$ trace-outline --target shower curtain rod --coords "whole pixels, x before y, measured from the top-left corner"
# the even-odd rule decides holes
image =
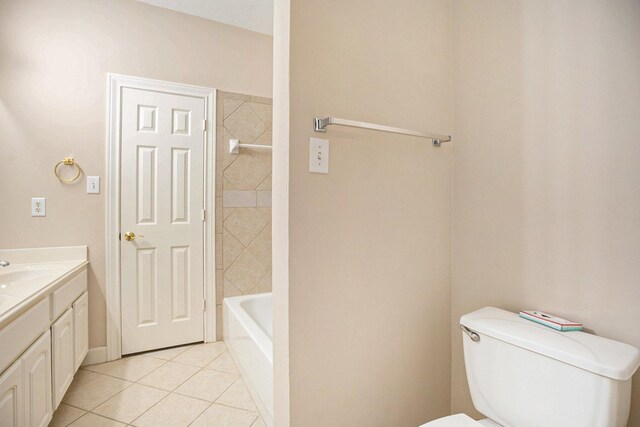
[[[370,123],[332,117],[332,116],[324,118],[314,117],[314,131],[319,132],[325,132],[328,125],[337,125],[353,127],[380,131],[419,137],[431,139],[434,147],[440,147],[442,143],[451,141],[451,136],[441,134],[417,131],[394,127]]]

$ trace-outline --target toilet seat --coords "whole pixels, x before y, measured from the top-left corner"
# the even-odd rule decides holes
[[[419,427],[480,427],[499,426],[499,425],[488,419],[476,421],[464,414],[457,414],[438,419],[424,424]]]

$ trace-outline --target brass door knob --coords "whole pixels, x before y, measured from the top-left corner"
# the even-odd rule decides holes
[[[135,240],[136,236],[137,235],[133,232],[129,231],[124,234],[124,237],[126,241],[131,241]],[[138,235],[138,237],[145,237],[142,235]]]

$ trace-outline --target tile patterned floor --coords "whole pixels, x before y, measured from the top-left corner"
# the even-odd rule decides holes
[[[167,349],[125,358],[114,362],[82,367],[76,374],[74,380],[59,407],[54,414],[50,427],[70,426],[75,427],[115,427],[119,426],[158,427],[266,427],[224,343],[218,342]]]

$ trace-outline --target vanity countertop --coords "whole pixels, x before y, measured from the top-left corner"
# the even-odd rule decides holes
[[[36,303],[53,292],[69,278],[85,268],[88,263],[86,246],[75,246],[73,247],[39,248],[27,249],[10,249],[0,250],[0,259],[10,262],[10,266],[0,267],[0,329],[25,312]]]

